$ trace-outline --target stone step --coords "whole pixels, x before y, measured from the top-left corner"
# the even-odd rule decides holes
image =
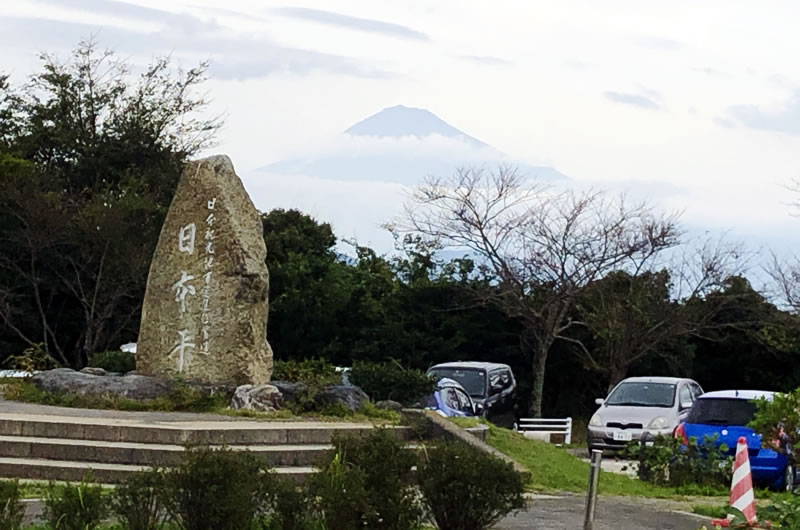
[[[10,478],[34,480],[47,480],[76,482],[82,480],[87,472],[91,471],[94,481],[101,483],[121,483],[132,473],[147,469],[145,466],[118,464],[87,463],[82,461],[54,460],[31,458],[16,458],[0,457],[0,478]],[[282,467],[274,469],[275,473],[292,478],[300,482],[304,481],[314,471],[311,467],[301,466],[299,467]]]
[[[286,445],[329,444],[335,434],[353,434],[364,433],[374,428],[371,424],[327,422],[282,422],[260,421],[179,421],[152,422],[111,418],[84,418],[80,417],[13,414],[0,414],[0,435],[59,439],[175,445],[195,444],[226,445]],[[390,427],[401,439],[408,440],[413,436],[409,427]]]
[[[180,461],[185,449],[181,445],[135,443],[18,436],[8,436],[0,435],[0,457],[77,461],[159,467],[167,467],[177,465]],[[288,466],[310,466],[317,462],[319,458],[332,449],[331,444],[308,444],[306,445],[238,445],[229,447],[235,450],[246,450],[263,459],[273,467]],[[209,446],[213,448],[221,448],[225,446]]]

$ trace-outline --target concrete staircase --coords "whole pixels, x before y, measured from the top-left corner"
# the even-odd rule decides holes
[[[277,472],[301,481],[314,471],[312,466],[322,454],[331,450],[331,439],[335,433],[350,434],[364,433],[373,428],[371,424],[327,422],[278,422],[245,420],[184,414],[132,413],[92,411],[94,418],[77,415],[79,409],[70,410],[69,415],[48,413],[52,407],[41,407],[37,413],[0,413],[0,478],[79,481],[90,468],[97,482],[113,483],[122,481],[128,473],[152,467],[169,467],[178,463],[187,445],[205,445],[250,451],[269,462]],[[393,427],[394,432],[405,441],[411,439],[411,430],[405,427]]]

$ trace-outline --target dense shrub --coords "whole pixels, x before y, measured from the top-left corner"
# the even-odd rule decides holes
[[[345,458],[341,451],[336,451],[330,461],[309,479],[307,485],[309,494],[316,500],[316,511],[327,530],[352,530],[356,528],[363,528],[371,509],[369,505],[364,471],[358,468],[347,465]]]
[[[731,458],[724,453],[729,449],[724,445],[716,446],[716,437],[706,437],[701,444],[694,438],[690,438],[688,446],[684,446],[679,438],[660,436],[654,439],[652,445],[646,445],[639,442],[632,442],[626,449],[626,456],[638,461],[638,475],[641,480],[654,484],[677,487],[696,486],[715,487],[729,487],[732,471]]]
[[[406,405],[412,405],[435,390],[436,381],[421,370],[403,367],[399,362],[393,361],[378,363],[358,361],[353,364],[349,377],[350,382],[364,390],[373,401],[388,400],[394,400]]]
[[[772,528],[781,529],[796,529],[800,528],[800,496],[793,495],[785,498],[776,498],[767,506],[763,508],[759,508],[759,519],[770,522]]]
[[[136,370],[136,365],[135,354],[130,352],[116,351],[98,352],[91,357],[89,361],[89,366],[94,367],[101,368],[109,372],[125,373]]]
[[[18,481],[0,481],[0,528],[6,530],[17,530],[21,529],[25,511],[24,507],[20,499],[20,491]]]
[[[21,354],[9,356],[4,362],[4,366],[11,369],[29,372],[41,371],[53,369],[59,367],[58,363],[45,351],[42,344],[34,344],[23,351]]]
[[[748,425],[761,435],[763,443],[771,444],[778,442],[785,447],[787,444],[794,449],[794,457],[796,461],[800,456],[800,387],[792,392],[774,394],[772,400],[760,399],[755,400],[757,410],[752,421]]]
[[[214,450],[207,448],[188,448],[180,465],[166,475],[165,488],[168,492],[166,506],[171,516],[184,530],[240,530],[249,528],[263,509],[265,494],[262,473],[265,469],[265,464],[249,452],[224,449]]]
[[[522,476],[514,470],[513,465],[465,444],[450,442],[428,452],[427,459],[418,469],[417,474],[419,485],[424,497],[424,502],[439,528],[450,530],[481,530],[489,528],[505,516],[524,507],[524,482]]]
[[[102,522],[109,514],[107,501],[104,497],[103,490],[99,485],[91,484],[92,479],[91,475],[87,475],[78,485],[69,484],[59,485],[51,483],[48,488],[45,496],[44,517],[53,530],[93,530],[99,527]]]
[[[307,359],[303,360],[274,360],[272,379],[276,381],[283,381],[299,383],[311,386],[321,386],[341,383],[341,376],[336,371],[335,366],[323,359]]]
[[[334,444],[346,467],[360,470],[363,476],[367,499],[370,509],[365,515],[365,523],[368,528],[381,528],[395,530],[413,530],[421,524],[423,510],[416,493],[412,469],[417,463],[416,454],[405,447],[404,442],[397,437],[391,429],[378,428],[363,436],[334,437]]]
[[[305,488],[299,487],[293,479],[270,473],[266,478],[266,488],[269,500],[269,512],[262,525],[264,530],[320,530],[324,528],[319,520],[313,517],[311,500]]]
[[[162,472],[154,470],[135,473],[124,482],[116,487],[112,496],[112,511],[127,530],[158,530],[165,519],[166,513],[164,506],[165,482]]]

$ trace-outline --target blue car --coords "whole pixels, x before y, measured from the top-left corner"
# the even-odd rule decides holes
[[[774,393],[765,391],[737,390],[707,392],[700,396],[693,405],[685,421],[676,428],[675,436],[683,439],[686,444],[690,438],[694,438],[700,443],[707,437],[716,436],[717,446],[724,444],[728,447],[728,454],[734,457],[739,437],[744,437],[747,441],[750,465],[754,485],[791,491],[797,482],[795,478],[795,467],[791,458],[791,447],[774,448],[762,448],[762,437],[746,425],[752,420],[756,410],[755,399],[763,398],[771,400]]]
[[[440,415],[447,417],[470,417],[479,416],[482,411],[480,405],[474,403],[470,396],[461,384],[452,379],[446,378],[441,378],[437,383],[436,390],[423,401],[424,408],[437,411]]]

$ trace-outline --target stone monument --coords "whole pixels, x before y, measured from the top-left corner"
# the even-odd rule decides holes
[[[266,339],[269,280],[265,261],[266,253],[261,219],[227,156],[214,156],[186,164],[161,232],[149,272],[137,349],[137,372],[144,375],[182,377],[189,381],[231,384],[263,384],[269,381],[272,369],[272,351]]]

